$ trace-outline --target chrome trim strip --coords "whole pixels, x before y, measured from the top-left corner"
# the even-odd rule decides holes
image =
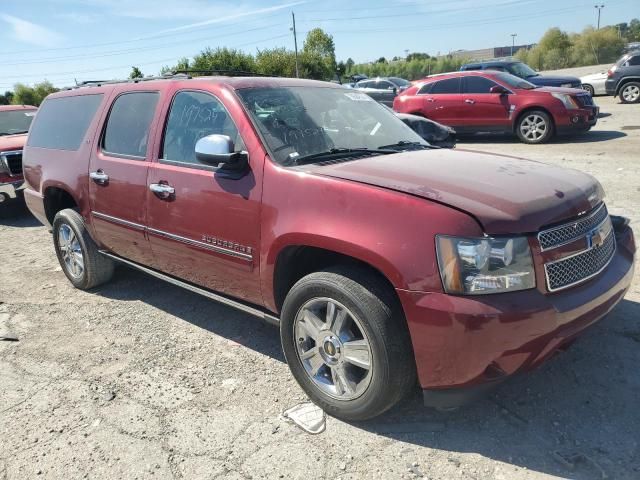
[[[202,248],[248,261],[252,261],[254,255],[218,246],[184,237],[164,231],[151,228],[147,228],[147,231],[151,234],[163,237],[196,247]]]
[[[585,282],[591,279],[599,274],[607,268],[615,256],[617,249],[617,243],[615,237],[614,239],[613,252],[607,262],[597,271],[590,275],[570,284],[564,285],[560,287],[552,289],[550,287],[549,275],[547,266],[558,263],[563,261],[585,253],[593,249],[595,247],[591,247],[576,253],[548,263],[544,264],[546,285],[548,292],[555,292],[569,288]],[[605,240],[614,233],[613,227],[612,226],[607,235],[606,234]]]
[[[599,213],[602,208],[605,208],[605,204],[603,201],[600,206],[588,215],[581,218],[579,217],[571,221],[566,222],[561,225],[540,231],[537,235],[537,239],[542,253],[543,252],[564,246],[574,242],[579,239],[587,233],[578,236],[572,239],[562,243],[554,245],[550,247],[543,248],[540,240],[540,236],[544,234],[565,228],[569,225],[573,223],[581,222],[587,219],[591,218],[595,216]],[[593,229],[600,227],[606,220],[606,217],[600,224],[596,225]],[[607,218],[609,217],[607,214]]]
[[[122,225],[141,231],[143,231],[147,228],[143,225],[128,221],[123,219],[98,212],[92,210],[91,214],[96,217],[103,220]]]
[[[102,250],[101,254],[118,262],[122,263],[162,280],[211,299],[262,319],[267,323],[276,326],[280,326],[280,318],[254,307],[231,299],[215,293],[206,289],[195,286],[162,273]]]

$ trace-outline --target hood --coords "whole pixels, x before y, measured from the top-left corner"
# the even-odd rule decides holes
[[[530,233],[538,231],[544,226],[569,219],[591,209],[601,201],[603,194],[600,184],[592,177],[576,170],[566,169],[532,161],[471,151],[438,149],[406,152],[360,159],[332,165],[309,165],[301,168],[310,173],[368,184],[417,196],[462,210],[474,216],[480,223],[486,233],[492,235]]]
[[[579,78],[571,76],[542,75],[526,78],[526,80],[535,85],[548,86],[560,86],[564,84],[571,84],[575,86],[580,86],[581,83]]]
[[[19,150],[23,149],[27,138],[27,134],[20,134],[16,135],[6,135],[0,136],[0,152],[7,151],[15,150]]]
[[[580,77],[581,82],[584,83],[587,81],[601,80],[607,78],[607,71],[602,71],[604,72],[600,72],[587,75]]]

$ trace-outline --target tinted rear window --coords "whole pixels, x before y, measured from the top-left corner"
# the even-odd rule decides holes
[[[27,145],[33,147],[62,150],[78,150],[86,134],[87,129],[97,110],[103,98],[103,94],[91,94],[93,95],[70,96],[47,99],[41,106],[30,130]]]
[[[635,55],[637,56],[631,56],[633,57],[629,58],[628,64],[631,66],[636,66],[640,65],[640,55]]]
[[[102,145],[104,151],[113,154],[145,158],[147,147],[149,130],[155,111],[159,96],[158,92],[136,92],[119,95],[113,104],[107,122]]]
[[[460,77],[457,77],[439,81],[431,88],[430,93],[433,94],[455,94],[460,93]]]

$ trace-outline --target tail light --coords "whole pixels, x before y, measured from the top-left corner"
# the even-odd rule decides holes
[[[612,77],[614,73],[612,69],[609,69],[607,73],[607,77],[610,78]]]

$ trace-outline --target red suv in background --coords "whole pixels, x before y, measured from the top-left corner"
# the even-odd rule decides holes
[[[394,102],[394,110],[403,113],[418,114],[455,128],[459,133],[479,133],[484,132],[515,133],[523,142],[533,144],[546,142],[556,134],[589,130],[597,121],[599,110],[588,93],[580,89],[553,87],[538,87],[527,81],[507,73],[488,71],[467,71],[434,76],[415,82],[413,86],[397,96]]]
[[[36,107],[24,105],[8,105],[4,106],[0,106],[0,187],[4,191],[0,193],[0,204],[7,198],[6,186],[13,191],[23,183],[22,166],[22,150],[27,138],[27,133],[32,120],[37,110]]]

